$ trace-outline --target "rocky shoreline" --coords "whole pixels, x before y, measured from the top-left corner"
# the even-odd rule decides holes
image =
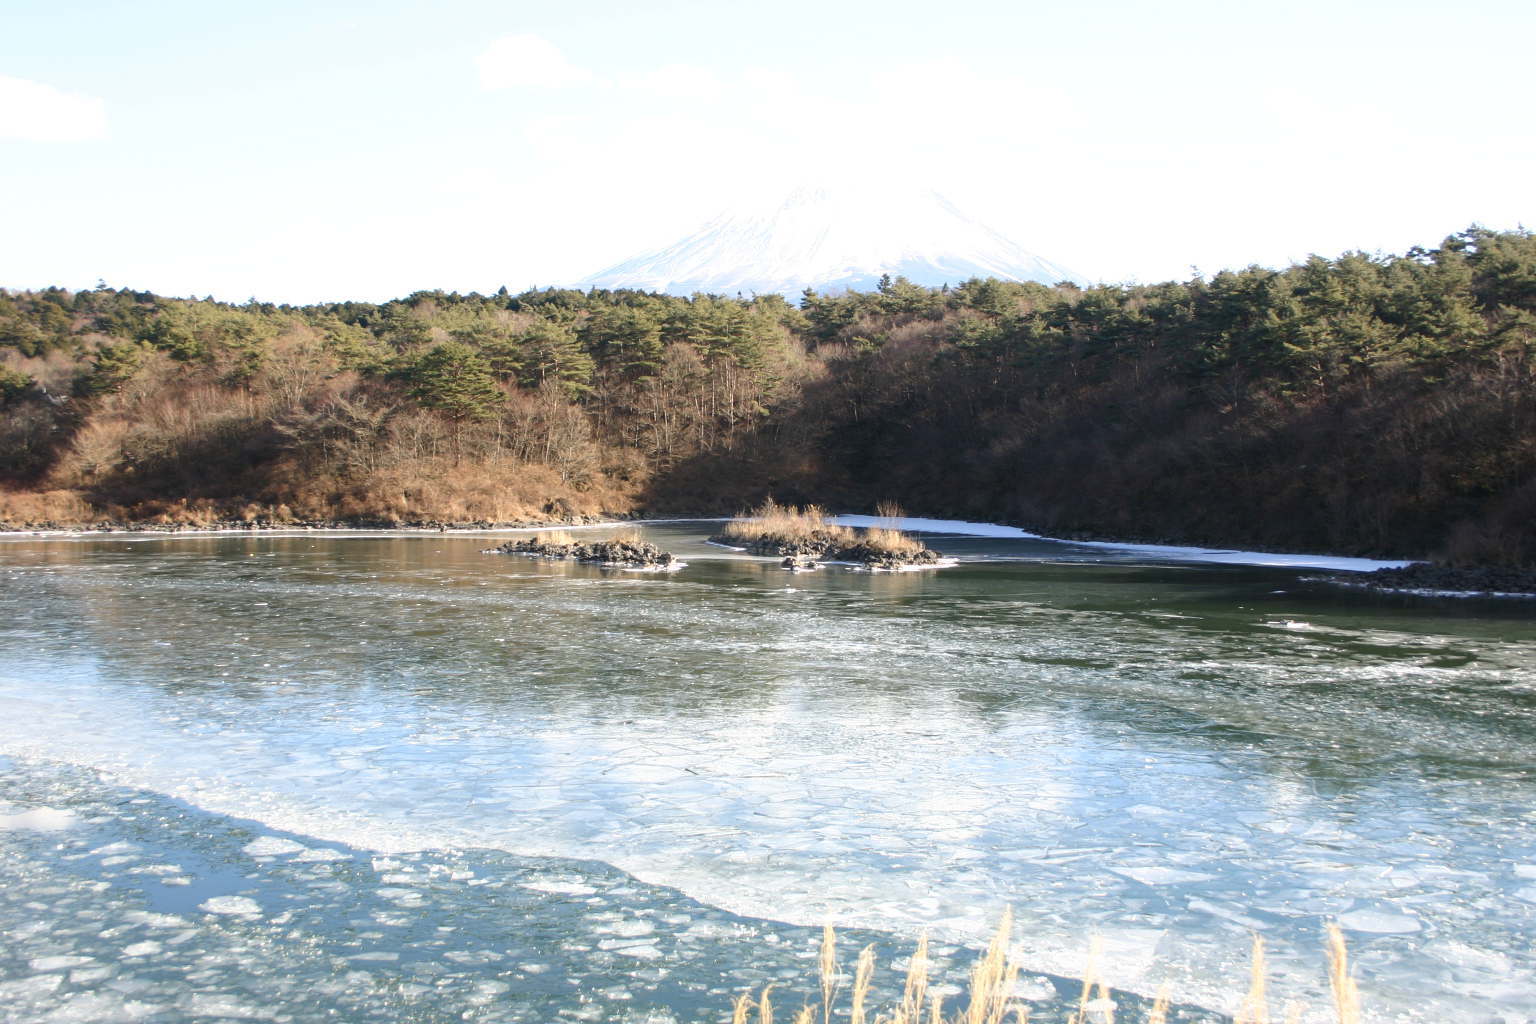
[[[663,551],[653,544],[637,540],[617,539],[585,543],[577,542],[552,541],[535,537],[509,541],[481,552],[487,554],[518,554],[560,560],[572,560],[584,564],[637,569],[669,569],[679,564],[672,553]]]
[[[1536,570],[1500,567],[1452,567],[1427,563],[1414,563],[1404,567],[1381,569],[1366,573],[1332,577],[1333,582],[1383,591],[1431,594],[1466,594],[1482,596],[1516,595],[1536,597]]]
[[[382,517],[356,517],[344,519],[281,519],[265,516],[251,518],[191,522],[187,521],[124,520],[106,519],[90,523],[63,523],[48,521],[17,523],[0,521],[0,535],[56,533],[81,534],[151,533],[159,534],[347,530],[391,530],[429,532],[474,531],[513,529],[543,529],[584,525],[595,525],[624,522],[615,518],[577,515],[567,519],[549,520],[460,521],[429,519],[402,520]]]

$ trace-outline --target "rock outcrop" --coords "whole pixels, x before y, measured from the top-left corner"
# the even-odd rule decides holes
[[[817,531],[802,535],[768,535],[747,539],[722,533],[711,537],[710,542],[743,549],[753,555],[783,558],[785,568],[805,568],[816,562],[847,562],[870,568],[887,569],[937,565],[943,556],[938,552],[919,545],[899,550],[872,543],[862,537],[850,540],[833,532]]]
[[[1501,594],[1536,595],[1536,570],[1494,567],[1454,567],[1424,563],[1414,563],[1403,567],[1377,570],[1373,572],[1340,578],[1340,582],[1390,591],[1428,592],[1460,594]]]
[[[666,568],[674,565],[675,557],[648,542],[619,539],[589,542],[553,542],[535,537],[509,541],[483,552],[495,554],[520,554],[554,559],[573,560],[581,563],[628,568]]]

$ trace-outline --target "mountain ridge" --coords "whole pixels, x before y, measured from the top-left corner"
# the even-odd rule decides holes
[[[583,287],[626,288],[675,294],[783,294],[793,299],[808,287],[824,292],[871,290],[885,274],[932,287],[985,277],[1050,284],[1083,280],[1077,273],[1039,256],[961,211],[934,189],[850,185],[801,185],[780,201],[745,205],[720,213],[694,232],[669,245],[637,255],[583,279]]]

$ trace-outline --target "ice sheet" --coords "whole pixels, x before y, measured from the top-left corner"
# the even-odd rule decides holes
[[[1359,572],[1410,565],[1412,560],[1381,560],[1331,555],[1247,551],[1232,549],[1128,543],[1124,542],[1064,540],[997,524],[906,517],[888,518],[859,515],[837,515],[832,521],[841,525],[859,527],[884,526],[919,534],[950,534],[966,536],[1046,540],[1078,547],[1142,554],[1159,559],[1230,564],[1323,569]]]
[[[1116,576],[1079,566],[1057,592],[1025,574],[963,565],[949,574],[789,576],[745,560],[698,560],[688,574],[640,578],[453,554],[438,537],[326,541],[321,538],[165,541],[160,548],[76,541],[6,569],[0,596],[0,753],[103,771],[109,780],[249,821],[220,870],[113,835],[85,848],[98,870],[138,879],[166,919],[134,940],[193,943],[211,920],[275,927],[287,904],[238,890],[245,873],[306,870],[348,891],[346,847],[379,854],[367,931],[388,931],[433,906],[445,881],[467,892],[495,883],[472,864],[440,862],[463,879],[432,875],[427,862],[446,851],[473,849],[602,861],[722,909],[812,926],[824,919],[969,944],[984,937],[1004,903],[1020,912],[1031,970],[1077,973],[1089,931],[1106,936],[1112,982],[1147,992],[1168,979],[1183,996],[1229,1010],[1252,928],[1271,941],[1279,989],[1322,1004],[1320,930],[1328,919],[1349,921],[1373,1007],[1402,1019],[1463,1021],[1522,1012],[1519,998],[1494,987],[1469,996],[1434,944],[1451,940],[1518,971],[1533,970],[1531,883],[1509,866],[1536,864],[1527,818],[1536,756],[1526,702],[1536,650],[1529,633],[1460,620],[1430,623],[1240,597],[1218,609],[1139,582],[1131,601]],[[641,968],[664,940],[604,933],[580,944]],[[582,871],[523,878],[530,893],[583,901],[599,895]],[[254,899],[261,914],[207,914],[209,899]],[[0,831],[0,842],[69,841],[73,832]],[[43,799],[4,810],[19,815],[70,806]]]

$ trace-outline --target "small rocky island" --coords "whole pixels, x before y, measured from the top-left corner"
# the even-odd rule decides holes
[[[914,567],[933,567],[941,564],[944,556],[893,527],[902,512],[892,506],[883,507],[880,514],[894,525],[887,527],[871,527],[861,531],[828,522],[823,510],[815,506],[800,507],[779,505],[771,499],[725,524],[719,532],[709,538],[711,543],[738,548],[755,555],[784,557],[783,566],[788,569],[809,569],[821,562],[849,563],[871,569],[893,570]]]
[[[640,540],[638,534],[627,534],[605,540],[578,542],[566,531],[542,533],[530,538],[511,540],[482,552],[489,554],[517,554],[619,568],[664,570],[680,565],[671,553],[660,550],[656,545]]]

